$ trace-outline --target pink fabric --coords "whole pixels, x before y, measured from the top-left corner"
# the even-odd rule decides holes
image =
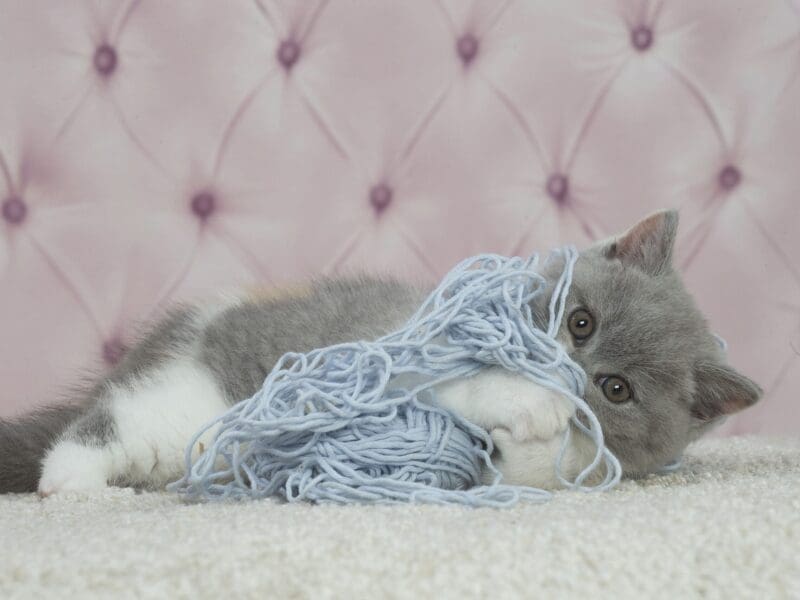
[[[122,355],[137,322],[167,303],[253,282],[279,284],[305,275],[363,268],[434,280],[465,255],[485,251],[517,254],[569,241],[582,245],[615,232],[659,207],[680,206],[683,226],[677,261],[715,329],[729,341],[732,363],[760,381],[768,393],[762,405],[726,425],[725,432],[798,432],[800,427],[795,391],[800,385],[800,112],[800,31],[795,5],[780,0],[488,2],[445,1],[293,2],[53,2],[49,0],[0,0],[0,340],[0,414],[13,415],[35,404],[53,402],[83,368],[105,368]]]

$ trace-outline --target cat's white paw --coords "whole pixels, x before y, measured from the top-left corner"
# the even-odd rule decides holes
[[[503,475],[502,482],[514,485],[526,485],[546,489],[555,489],[563,487],[559,475],[568,481],[573,481],[595,458],[596,448],[593,441],[589,437],[575,432],[570,437],[566,446],[564,446],[566,430],[548,439],[535,439],[522,442],[515,440],[510,431],[504,428],[496,428],[489,431],[494,447],[492,457],[492,465]],[[599,484],[604,474],[603,469],[598,469],[583,482],[587,485]],[[482,476],[483,483],[490,484],[495,476],[490,469],[484,469]]]
[[[107,481],[110,468],[110,458],[107,452],[101,449],[82,445],[74,442],[61,442],[48,452],[42,464],[42,472],[38,487],[38,492],[40,496],[44,497],[63,492],[74,492],[91,493],[103,490],[107,487]]]
[[[548,391],[547,398],[539,408],[541,412],[537,413],[540,417],[537,421],[537,432],[536,437],[548,440],[556,436],[565,431],[569,424],[570,420],[575,413],[576,407],[570,399],[557,392]]]
[[[525,381],[517,385],[510,386],[500,390],[498,396],[493,401],[493,407],[496,412],[493,419],[493,426],[506,428],[516,442],[522,442],[534,439],[549,440],[567,428],[570,419],[576,408],[570,399],[558,393]]]
[[[532,486],[544,489],[552,489],[558,487],[558,481],[555,472],[555,464],[562,442],[561,437],[552,437],[546,440],[536,439],[521,441],[516,440],[511,432],[504,428],[495,428],[490,433],[495,449],[492,459],[492,463],[501,474],[503,483],[514,485],[523,485]],[[493,480],[493,474],[485,469],[482,476],[485,484],[490,484]]]
[[[440,407],[451,411],[488,431],[502,427],[518,442],[533,440],[549,440],[566,429],[575,409],[571,400],[559,393],[537,384],[521,375],[498,367],[486,369],[472,377],[445,383],[436,388],[436,401]]]

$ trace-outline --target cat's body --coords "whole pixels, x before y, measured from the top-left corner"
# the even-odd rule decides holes
[[[237,402],[254,394],[279,357],[287,351],[304,351],[345,341],[376,338],[400,326],[414,312],[428,292],[393,280],[365,278],[321,280],[276,296],[245,296],[226,298],[206,305],[178,307],[151,328],[111,373],[80,394],[77,404],[36,413],[14,423],[0,423],[0,492],[37,490],[44,495],[71,490],[92,491],[113,483],[159,488],[182,475],[185,448],[193,433]],[[658,213],[622,236],[583,252],[579,258],[559,339],[588,374],[586,400],[601,421],[607,442],[628,473],[646,473],[669,462],[717,418],[754,403],[760,394],[757,386],[728,367],[708,329],[669,263],[677,219],[676,213]],[[509,483],[556,487],[554,459],[573,411],[571,402],[518,376],[493,366],[471,377],[437,386],[436,402],[490,431],[498,449],[494,462]],[[592,459],[594,448],[586,438],[575,434],[563,464],[565,476],[572,477]],[[546,308],[543,300],[533,311],[542,318]]]

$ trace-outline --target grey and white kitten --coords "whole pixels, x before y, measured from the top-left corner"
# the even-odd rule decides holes
[[[178,306],[148,330],[115,369],[80,392],[71,404],[43,409],[15,421],[0,422],[0,493],[37,491],[43,496],[66,491],[92,491],[114,484],[159,488],[182,475],[185,448],[194,432],[238,401],[254,394],[280,355],[352,340],[377,338],[404,323],[428,292],[390,279],[361,278],[327,279],[268,296],[241,296],[208,305]],[[600,420],[607,443],[629,475],[645,474],[664,466],[719,419],[754,404],[762,394],[758,386],[726,364],[724,354],[670,263],[678,218],[674,210],[654,214],[622,234],[583,251],[578,258],[559,339],[589,376],[585,399]],[[437,402],[489,431],[496,445],[495,463],[509,483],[555,487],[554,458],[574,410],[570,401],[500,368],[488,368],[473,377],[442,384],[436,390]],[[562,464],[566,476],[573,477],[590,461],[595,449],[584,436],[576,434]],[[534,309],[535,318],[545,320],[544,298]],[[554,282],[559,273],[545,273]]]

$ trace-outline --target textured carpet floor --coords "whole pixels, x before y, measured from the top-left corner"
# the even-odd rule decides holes
[[[303,598],[760,598],[800,598],[800,439],[741,438],[703,441],[692,448],[680,473],[624,483],[612,492],[601,494],[560,493],[547,505],[523,505],[505,510],[411,506],[389,507],[351,507],[283,505],[273,502],[232,505],[184,505],[170,494],[114,489],[92,497],[54,497],[42,500],[33,495],[0,496],[0,598]]]

